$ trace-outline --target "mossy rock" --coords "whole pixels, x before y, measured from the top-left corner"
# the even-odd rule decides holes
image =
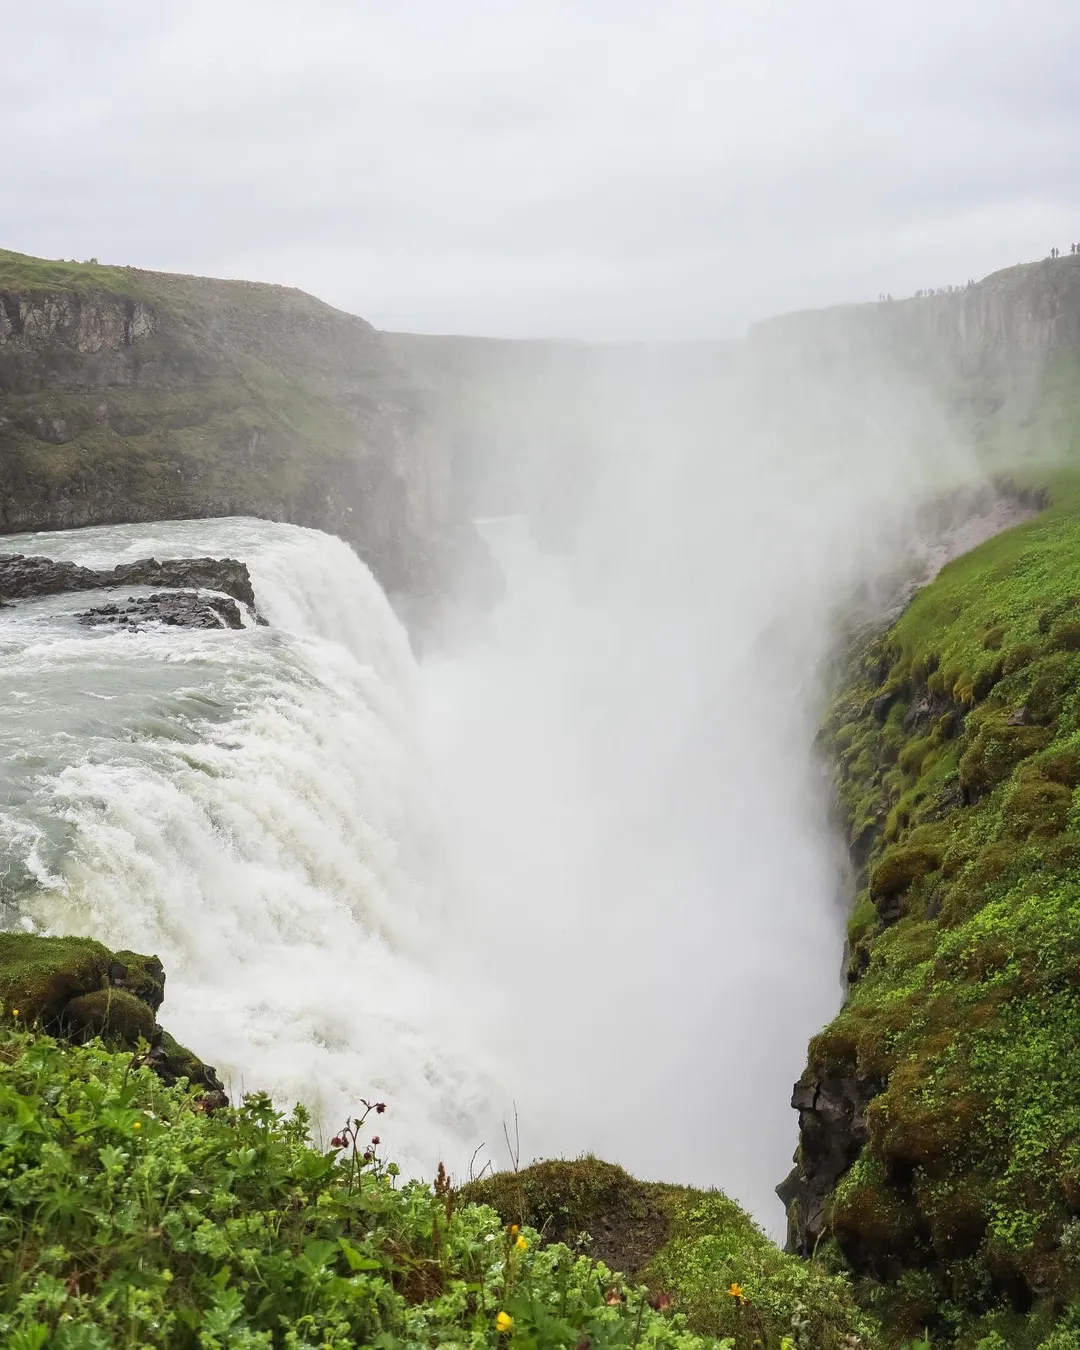
[[[549,1240],[573,1246],[584,1232],[593,1239],[589,1251],[614,1269],[632,1274],[641,1268],[662,1245],[668,1230],[668,1218],[657,1204],[653,1190],[617,1166],[592,1157],[570,1161],[547,1161],[516,1172],[504,1172],[463,1188],[463,1198],[492,1205],[507,1221],[536,1228]]]
[[[1008,676],[1026,668],[1032,664],[1038,657],[1038,647],[1032,642],[1022,642],[1014,645],[1006,651],[1002,659],[1002,666],[1003,676]]]
[[[168,1087],[186,1079],[192,1087],[201,1089],[224,1099],[216,1104],[225,1104],[222,1083],[213,1066],[207,1065],[166,1031],[159,1029],[157,1039],[148,1061]]]
[[[143,1001],[156,1013],[164,1000],[165,970],[157,955],[148,957],[128,950],[116,951],[109,974],[111,983],[115,986],[121,986]]]
[[[592,1157],[536,1163],[517,1172],[506,1172],[469,1183],[456,1191],[456,1200],[491,1205],[506,1223],[538,1228],[546,1242],[581,1243],[588,1254],[642,1283],[655,1295],[666,1293],[695,1333],[722,1339],[730,1337],[737,1350],[750,1350],[757,1344],[779,1345],[797,1320],[803,1325],[805,1343],[819,1350],[843,1350],[857,1344],[869,1350],[881,1344],[876,1323],[857,1310],[848,1280],[780,1251],[739,1206],[719,1192],[639,1181],[620,1167]],[[737,1283],[745,1300],[740,1303],[729,1292]]]
[[[1000,650],[1003,645],[1005,633],[1004,627],[999,624],[989,629],[984,635],[982,644],[985,650]]]
[[[1076,788],[1080,783],[1080,746],[1070,745],[1041,755],[1027,766],[1045,780],[1063,785],[1070,788]]]
[[[1080,650],[1080,619],[1074,618],[1066,618],[1058,621],[1051,629],[1049,635],[1049,645],[1053,650],[1074,652]]]
[[[156,1028],[154,1013],[144,1001],[124,989],[108,987],[73,998],[66,1005],[61,1016],[61,1022],[65,1035],[81,1045],[97,1036],[108,1045],[115,1047],[136,1047],[142,1040],[149,1044],[154,1037]]]
[[[76,937],[48,937],[22,932],[0,933],[0,998],[6,1011],[14,1013],[28,1025],[40,1022],[47,1030],[58,1029],[64,1009],[73,998],[105,988],[109,981],[108,973],[116,958],[109,949],[92,939]]]
[[[215,1095],[214,1105],[225,1104],[224,1092],[215,1071],[158,1026],[155,1015],[164,998],[165,972],[160,959],[126,950],[114,952],[92,938],[54,937],[22,932],[0,933],[0,1004],[3,1010],[27,1026],[39,1025],[43,1030],[81,1044],[98,1036],[112,1048],[136,1049],[144,1041],[153,1047],[147,1062],[169,1086],[185,1077],[193,1087]]]
[[[1055,652],[1040,660],[1031,668],[1032,682],[1026,701],[1027,712],[1035,722],[1048,726],[1057,720],[1063,710],[1065,703],[1075,691],[1080,673],[1080,659],[1073,650]]]
[[[873,869],[870,876],[870,897],[880,910],[882,903],[903,895],[918,880],[938,868],[942,862],[939,850],[923,846],[894,846],[887,850],[880,861]]]
[[[1006,779],[1022,760],[1045,748],[1051,739],[1050,734],[1045,728],[1035,726],[1009,725],[1004,718],[993,717],[985,720],[979,728],[972,743],[959,761],[959,780],[964,791],[975,798],[991,791]]]
[[[1059,783],[1030,779],[1015,783],[1002,805],[1001,814],[1002,829],[1015,839],[1032,838],[1047,839],[1061,833],[1067,828],[1072,797],[1071,789]]]

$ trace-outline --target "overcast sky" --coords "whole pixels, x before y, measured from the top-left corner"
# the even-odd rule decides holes
[[[107,0],[0,0],[1,245],[36,254],[294,283],[385,328],[518,336],[687,337],[732,335],[768,313],[965,280],[1080,240],[1080,6],[1073,0],[493,0]]]

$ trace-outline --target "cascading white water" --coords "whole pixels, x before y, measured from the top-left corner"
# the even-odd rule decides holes
[[[165,1025],[219,1068],[233,1090],[265,1088],[284,1104],[303,1098],[332,1130],[363,1097],[389,1101],[382,1137],[405,1165],[430,1175],[441,1156],[459,1167],[471,1154],[492,1111],[477,1000],[439,957],[447,896],[436,883],[438,820],[416,739],[415,670],[405,635],[371,574],[343,542],[313,531],[243,519],[104,528],[6,539],[7,549],[104,566],[135,557],[235,556],[249,563],[259,606],[272,626],[207,632],[165,628],[134,633],[82,628],[72,616],[97,598],[81,594],[23,603],[4,611],[0,625],[0,864],[9,918],[160,955],[168,973]]]

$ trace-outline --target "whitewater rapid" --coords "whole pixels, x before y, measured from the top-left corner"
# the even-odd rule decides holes
[[[206,632],[163,627],[136,633],[80,626],[73,615],[99,600],[88,593],[21,602],[0,612],[0,890],[5,924],[94,936],[107,944],[159,955],[168,973],[162,1023],[218,1069],[232,1093],[266,1089],[283,1105],[302,1099],[315,1111],[324,1138],[364,1099],[388,1101],[381,1137],[405,1168],[430,1176],[441,1157],[459,1169],[481,1142],[493,1111],[493,1075],[484,1051],[482,999],[447,968],[440,936],[451,920],[439,874],[439,809],[417,737],[416,671],[406,635],[369,571],[343,542],[319,532],[259,521],[237,519],[133,525],[10,537],[3,549],[103,566],[142,557],[235,556],[248,564],[264,626]]]

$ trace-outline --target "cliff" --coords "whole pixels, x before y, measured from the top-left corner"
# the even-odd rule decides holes
[[[472,588],[492,594],[491,569],[468,521],[475,515],[530,510],[541,535],[558,545],[576,530],[601,467],[650,416],[676,426],[717,420],[734,400],[748,408],[803,401],[812,416],[815,376],[841,377],[851,391],[873,377],[896,388],[926,390],[993,469],[1080,448],[1080,258],[1066,257],[1012,268],[951,294],[785,315],[753,326],[744,342],[590,344],[379,333],[364,321],[290,288],[83,264],[47,262],[0,251],[0,532],[144,519],[249,514],[327,529],[352,543],[389,591],[423,596],[455,585],[464,575]]]
[[[262,284],[167,275],[124,268],[47,262],[0,251],[0,532],[13,532],[137,520],[247,514],[325,529],[350,541],[389,591],[429,592],[477,549],[471,529],[453,509],[447,456],[415,388],[372,325],[295,290]]]
[[[796,1252],[830,1254],[856,1274],[861,1295],[897,1335],[928,1326],[941,1341],[968,1346],[1036,1345],[1055,1327],[1072,1327],[1080,1298],[1080,1059],[1077,1048],[1077,972],[1080,967],[1080,700],[1080,488],[1060,479],[1050,510],[949,564],[885,633],[855,634],[820,739],[835,780],[856,891],[848,927],[848,1000],[837,1018],[815,1038],[791,1104],[800,1112],[796,1169],[779,1190],[789,1206],[789,1244]]]
[[[781,369],[793,360],[816,371],[846,370],[862,378],[899,376],[934,395],[959,429],[996,468],[1023,458],[1040,459],[1080,449],[1080,256],[1069,256],[1007,268],[967,287],[905,299],[792,313],[751,326],[747,347],[765,367]]]

